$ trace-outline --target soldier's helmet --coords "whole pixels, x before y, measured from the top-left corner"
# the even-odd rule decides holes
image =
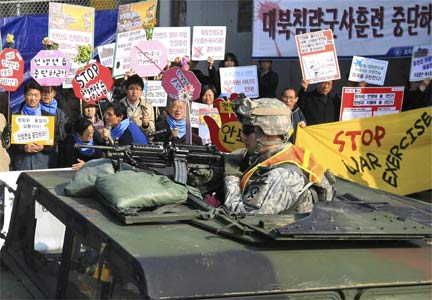
[[[293,129],[291,119],[291,110],[281,101],[275,98],[262,98],[255,100],[251,100],[247,97],[235,99],[235,112],[240,122],[244,125],[251,125],[260,127],[263,132],[268,135],[285,135],[290,133]]]

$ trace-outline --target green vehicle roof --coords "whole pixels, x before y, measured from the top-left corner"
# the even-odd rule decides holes
[[[206,211],[204,215],[209,219],[202,218],[201,212],[194,207],[186,206],[172,214],[166,214],[159,219],[149,215],[149,221],[142,220],[137,224],[125,225],[105,206],[95,198],[69,197],[64,195],[63,190],[66,182],[74,175],[73,171],[29,173],[21,175],[19,184],[37,188],[37,200],[63,222],[74,230],[82,233],[89,242],[103,241],[111,248],[110,253],[119,261],[118,268],[136,278],[143,286],[149,298],[156,299],[196,298],[244,295],[262,295],[294,292],[418,285],[432,283],[431,259],[432,255],[431,246],[423,240],[430,237],[430,206],[413,200],[376,191],[341,180],[337,184],[338,195],[345,195],[345,202],[358,202],[348,214],[337,210],[345,207],[323,206],[322,211],[336,210],[333,225],[313,213],[310,217],[297,220],[292,216],[233,217],[224,215],[212,219]],[[366,212],[370,212],[376,223],[371,225]],[[388,206],[386,210],[380,211],[376,207],[384,206]],[[396,210],[404,206],[409,210]],[[363,217],[355,217],[357,211]]]

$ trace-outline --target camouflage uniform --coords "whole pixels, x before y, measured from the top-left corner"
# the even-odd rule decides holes
[[[288,141],[289,134],[292,130],[291,117],[291,112],[284,103],[276,99],[265,98],[252,101],[244,97],[236,102],[235,112],[242,125],[251,125],[259,128],[265,134],[271,136],[281,136],[283,140],[279,141],[280,146],[270,152],[259,154],[259,149],[264,145],[275,145],[274,141],[261,141],[259,130],[257,134],[257,145],[253,151],[249,150],[252,160],[246,159],[248,149],[228,155],[227,162],[239,162],[238,156],[243,156],[242,162],[248,161],[247,166],[242,168],[245,173],[231,176],[226,173],[225,182],[225,207],[232,211],[237,213],[260,214],[276,214],[286,211],[296,204],[294,212],[303,213],[311,211],[313,204],[313,198],[309,189],[304,191],[305,187],[309,182],[303,171],[298,165],[284,161],[277,165],[261,166],[246,180],[243,192],[241,186],[242,177],[250,170],[259,164],[273,157],[288,147],[292,146]],[[304,197],[297,203],[300,195]],[[229,158],[230,156],[237,157],[236,159]]]
[[[292,164],[284,164],[283,166],[272,168],[263,168],[253,174],[249,180],[244,192],[240,190],[240,178],[235,176],[225,176],[225,206],[230,210],[237,213],[260,214],[277,214],[289,208],[296,201],[307,182],[300,168]],[[308,195],[305,198],[297,207],[295,211],[299,213],[304,213],[308,212],[312,209],[313,203],[309,191],[307,191]],[[256,158],[258,159],[251,167],[271,156],[268,152]]]

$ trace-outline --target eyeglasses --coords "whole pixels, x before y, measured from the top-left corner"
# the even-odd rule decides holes
[[[142,91],[142,89],[138,87],[129,87],[128,90],[131,91]]]
[[[242,133],[245,135],[249,135],[253,133],[255,133],[255,126],[251,125],[243,125],[242,129]]]

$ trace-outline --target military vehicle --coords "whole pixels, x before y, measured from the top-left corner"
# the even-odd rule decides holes
[[[2,279],[2,298],[13,297],[10,285],[18,289],[16,278],[25,286],[27,295],[37,299],[291,299],[432,299],[431,206],[416,200],[375,190],[340,179],[336,182],[337,193],[333,201],[317,203],[310,215],[263,215],[255,216],[233,215],[221,208],[214,208],[190,193],[187,201],[129,215],[120,215],[95,197],[72,197],[64,195],[64,187],[74,175],[74,171],[23,172],[19,177],[11,219],[4,246],[1,250],[2,272],[7,270],[8,275]]]

